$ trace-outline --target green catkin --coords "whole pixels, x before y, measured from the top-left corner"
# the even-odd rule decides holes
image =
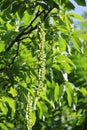
[[[38,76],[39,74],[38,79],[38,83],[37,96],[39,97],[41,92],[45,89],[44,83],[45,79],[46,67],[45,69],[46,59],[45,45],[45,37],[44,26],[45,25],[41,24],[38,29],[39,35],[38,33],[39,37],[39,52],[38,56],[39,64],[39,68],[38,69],[39,73]]]
[[[38,58],[38,65],[39,63],[38,67],[39,65],[38,70],[38,85],[36,97],[35,102],[34,106],[35,104],[35,110],[36,108],[36,103],[38,100],[40,96],[41,93],[41,91],[42,93],[45,88],[44,83],[45,79],[46,67],[45,69],[46,61],[45,46],[45,37],[44,26],[45,25],[41,24],[38,29],[38,34],[39,38],[38,36],[39,43],[38,41],[39,45],[39,49]],[[32,130],[32,122],[33,124],[32,119],[32,115],[33,105],[32,107],[33,101],[32,96],[31,96],[29,92],[28,91],[27,100],[27,104],[26,113],[27,127],[28,130]]]
[[[33,106],[32,108],[33,101],[32,97],[28,91],[27,100],[27,105],[26,110],[26,114],[27,128],[28,130],[32,130],[32,114]]]

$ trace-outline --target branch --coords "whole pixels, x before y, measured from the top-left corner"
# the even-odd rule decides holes
[[[6,48],[6,51],[9,51],[10,49],[14,45],[15,42],[18,42],[21,37],[26,34],[30,33],[37,28],[37,25],[35,27],[32,27],[33,22],[37,19],[42,13],[45,13],[45,10],[42,11],[39,13],[39,11],[37,13],[35,17],[27,27],[23,29],[23,31],[22,32],[18,34],[18,36],[13,41],[11,41],[11,43],[8,45],[8,47]],[[48,10],[48,12],[44,15],[44,20],[47,18],[48,15],[51,12],[52,8]],[[27,31],[27,29],[29,29],[30,28],[30,30]],[[31,28],[30,27],[31,27]]]
[[[44,15],[44,19],[45,21],[48,15],[52,10],[54,8],[50,8],[46,14]]]
[[[30,30],[29,30],[25,32],[24,31],[24,35],[29,34],[30,33],[38,27],[38,25],[40,22],[34,27],[31,26]],[[50,8],[47,13],[43,12],[45,13],[43,20],[44,19],[45,21],[48,15],[52,10],[54,8]]]
[[[17,57],[19,52],[19,48],[20,42],[18,42],[17,45],[16,55],[14,56],[11,62],[8,66],[11,67],[11,66],[14,62]]]
[[[35,27],[31,27],[30,30],[29,30],[25,32],[24,33],[23,35],[29,34],[39,26],[37,24]]]
[[[17,43],[22,36],[23,36],[25,31],[29,28],[30,28],[34,21],[44,12],[46,11],[44,10],[39,13],[38,11],[35,17],[31,22],[26,28],[24,28],[22,32],[18,34],[18,36],[12,41],[11,42],[6,49],[6,51],[9,51],[12,46],[13,46],[16,41]],[[32,32],[32,31],[33,30],[29,31]]]

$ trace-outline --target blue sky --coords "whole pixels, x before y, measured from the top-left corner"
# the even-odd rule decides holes
[[[87,12],[87,5],[86,7],[82,6],[78,6],[74,0],[69,0],[74,4],[75,8],[75,11],[76,13],[82,15],[86,10]],[[86,6],[87,4],[87,0],[85,0],[86,2]]]

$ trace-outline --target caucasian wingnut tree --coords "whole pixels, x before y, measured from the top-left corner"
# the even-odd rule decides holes
[[[87,37],[86,33],[82,30],[76,30],[75,25],[73,19],[84,20],[81,16],[73,12],[75,6],[71,0],[1,0],[0,3],[0,130],[62,130],[76,130],[81,128],[81,130],[86,130],[86,126],[84,127],[84,122],[86,118],[85,114],[87,111],[85,108],[80,108],[81,102],[84,102],[80,99],[87,97],[87,92],[86,88],[82,87],[75,82],[77,80],[75,76],[77,76],[76,71],[78,68],[75,61],[75,55],[73,59],[73,57],[76,53],[76,56],[81,54],[83,48],[87,41]],[[86,6],[85,0],[72,0],[82,6]],[[87,103],[87,100],[84,101]],[[85,103],[85,107],[87,106]]]

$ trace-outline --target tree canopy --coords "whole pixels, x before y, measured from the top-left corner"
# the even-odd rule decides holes
[[[87,121],[87,65],[86,61],[87,53],[87,49],[86,45],[87,41],[87,31],[82,29],[77,29],[73,19],[77,19],[81,21],[84,21],[83,17],[73,12],[75,7],[71,0],[13,0],[1,0],[0,3],[0,129],[3,130],[52,130],[87,130],[86,120]],[[73,0],[80,6],[86,6],[86,0]]]

